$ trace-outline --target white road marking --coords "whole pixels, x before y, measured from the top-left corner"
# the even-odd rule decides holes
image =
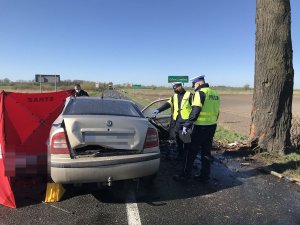
[[[67,210],[61,208],[53,205],[49,205],[52,207],[67,213],[70,213],[71,215],[71,212]]]
[[[131,225],[141,225],[141,221],[140,219],[138,207],[136,202],[135,195],[133,190],[129,190],[128,192],[127,201],[126,205],[127,213],[128,224]]]
[[[71,213],[71,212],[67,210],[61,208],[51,204],[52,203],[49,204],[43,201],[41,201],[42,203],[51,207],[55,208],[64,212],[72,214]]]

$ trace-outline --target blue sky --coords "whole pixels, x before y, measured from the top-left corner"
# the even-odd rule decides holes
[[[72,79],[80,79],[98,82],[129,83],[148,85],[168,85],[167,78],[171,75],[186,75],[190,77],[205,74],[207,82],[212,85],[243,86],[247,84],[253,86],[254,79],[255,33],[255,0],[137,0],[0,0],[0,79],[7,78],[13,81],[20,80],[33,80],[35,74],[60,74],[63,80]],[[295,78],[294,87],[300,89],[300,40],[300,0],[291,0],[292,14],[292,30]]]

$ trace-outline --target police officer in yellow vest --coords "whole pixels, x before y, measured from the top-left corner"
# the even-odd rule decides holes
[[[185,146],[184,145],[183,141],[179,138],[179,132],[182,132],[183,125],[189,117],[190,112],[192,111],[192,106],[191,108],[193,95],[191,92],[185,90],[182,83],[180,82],[175,82],[177,83],[173,83],[173,85],[174,95],[163,105],[154,111],[152,114],[154,117],[159,113],[171,107],[173,112],[172,117],[173,123],[175,122],[174,126],[176,143],[177,147],[178,157],[178,159],[183,159],[184,151]]]
[[[192,110],[189,117],[186,121],[183,126],[182,135],[186,135],[191,129],[191,143],[188,147],[188,152],[184,167],[183,168],[182,173],[173,177],[175,181],[186,182],[190,182],[192,175],[193,164],[198,152],[201,151],[201,167],[200,174],[194,176],[194,178],[200,181],[206,181],[210,179],[210,173],[211,151],[213,138],[216,130],[217,122],[219,114],[220,98],[217,92],[209,86],[209,84],[205,82],[204,75],[201,75],[191,79],[193,87],[195,91],[192,106]]]

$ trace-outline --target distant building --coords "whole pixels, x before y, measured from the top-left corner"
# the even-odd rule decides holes
[[[40,74],[36,74],[35,77],[35,82],[44,83],[59,83],[60,81],[60,75],[48,75]]]

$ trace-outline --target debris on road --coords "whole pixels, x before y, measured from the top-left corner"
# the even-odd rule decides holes
[[[240,166],[250,166],[252,164],[250,163],[240,163]]]
[[[281,178],[285,177],[283,175],[274,171],[272,171],[269,173],[277,177]]]

